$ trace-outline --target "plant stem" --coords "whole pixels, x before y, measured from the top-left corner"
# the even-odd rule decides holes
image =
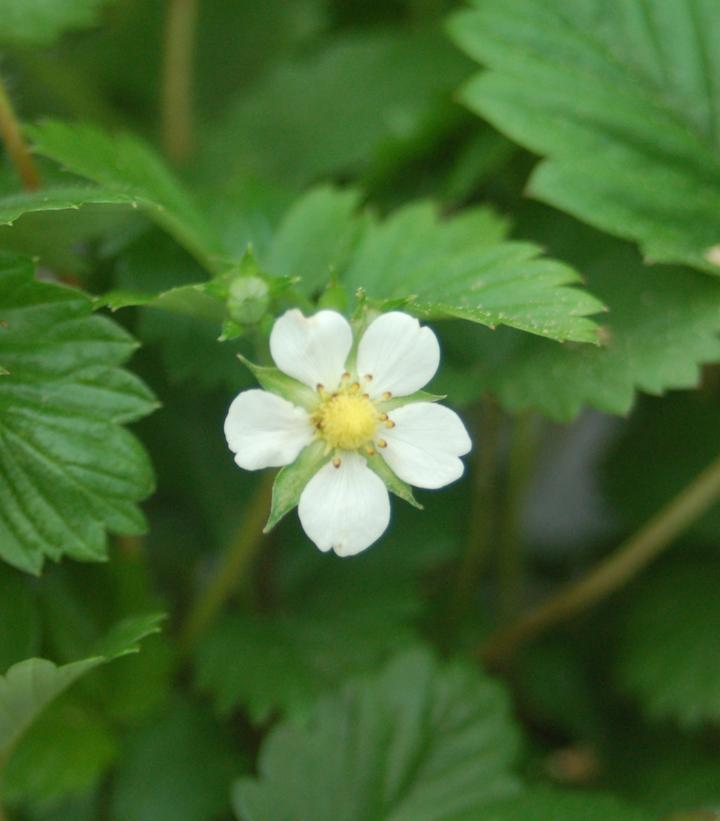
[[[40,186],[40,178],[27,146],[22,135],[18,121],[5,85],[0,76],[0,137],[17,172],[25,189],[30,190],[37,190]]]
[[[173,161],[182,162],[190,155],[193,145],[193,72],[195,35],[198,7],[198,0],[167,0],[167,10],[165,30],[162,96],[162,117],[163,143],[166,153]]]
[[[270,474],[262,477],[253,496],[249,502],[242,524],[222,555],[212,576],[194,604],[180,632],[180,647],[183,654],[187,653],[214,620],[239,583],[243,580],[263,541],[262,528],[267,517],[271,498],[274,477]]]
[[[506,497],[502,515],[499,549],[497,559],[498,565],[499,609],[501,620],[506,621],[516,616],[521,603],[525,576],[525,560],[522,536],[522,521],[523,505],[535,460],[535,418],[526,412],[516,418],[513,428],[509,459]]]
[[[455,586],[455,594],[452,606],[453,621],[465,614],[469,608],[473,595],[476,591],[482,571],[488,559],[493,522],[493,488],[496,471],[497,441],[500,422],[500,412],[492,400],[486,399],[481,408],[479,422],[477,426],[478,435],[474,448],[471,510],[465,552],[459,568]]]
[[[673,540],[709,508],[720,497],[720,457],[717,458],[637,532],[581,579],[569,585],[557,595],[508,626],[498,631],[479,652],[487,667],[498,668],[506,666],[517,649],[524,643],[534,638],[555,625],[591,607],[620,588],[672,544]]]

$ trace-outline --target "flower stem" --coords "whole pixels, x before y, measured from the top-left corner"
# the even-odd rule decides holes
[[[180,632],[180,643],[181,651],[184,655],[194,647],[198,639],[214,620],[226,602],[243,579],[256,556],[263,541],[262,529],[268,514],[274,477],[271,473],[262,477],[253,496],[250,500],[242,524],[222,555],[212,576],[191,609]]]
[[[5,85],[0,76],[0,137],[14,166],[21,180],[23,187],[28,190],[37,190],[40,186],[40,178],[23,136],[13,107]]]
[[[718,457],[663,508],[659,511],[634,535],[622,544],[584,577],[568,586],[557,595],[508,626],[498,631],[479,652],[487,667],[498,668],[506,666],[518,648],[524,643],[536,637],[555,625],[584,611],[619,589],[672,544],[673,540],[709,508],[720,497],[720,457]]]
[[[167,11],[165,29],[163,79],[162,88],[162,119],[163,145],[168,156],[175,162],[182,162],[190,155],[193,145],[193,72],[195,35],[198,7],[198,0],[167,0]]]
[[[493,523],[494,480],[497,466],[497,442],[500,423],[500,413],[496,405],[491,399],[486,399],[480,409],[473,463],[472,502],[465,552],[459,567],[455,585],[455,593],[452,609],[453,621],[459,618],[467,612],[477,588],[482,571],[488,560]]]
[[[535,419],[530,413],[524,413],[516,418],[513,426],[508,468],[506,496],[502,514],[499,549],[497,559],[498,565],[499,609],[501,620],[506,621],[512,618],[517,613],[521,603],[525,576],[525,564],[524,547],[522,539],[522,519],[523,505],[535,461],[536,432]]]

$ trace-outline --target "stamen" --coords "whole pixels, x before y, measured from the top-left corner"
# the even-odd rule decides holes
[[[356,393],[360,390],[360,386],[358,382],[355,382],[351,384],[350,388],[350,392],[352,393]]]
[[[363,378],[366,382],[371,382],[373,378],[373,375],[369,373],[368,373],[364,375]]]
[[[381,448],[386,448],[387,444],[386,440],[382,439],[378,439],[376,444]]]
[[[341,464],[341,460],[339,457],[335,457],[332,461],[333,467],[337,469],[340,468]]]
[[[387,401],[391,399],[393,394],[389,391],[385,391],[382,395],[383,400]]]
[[[376,455],[376,453],[375,449],[369,446],[365,448],[366,453],[368,456],[372,456]]]
[[[385,422],[385,427],[390,429],[395,428],[396,424],[393,420],[387,419]]]

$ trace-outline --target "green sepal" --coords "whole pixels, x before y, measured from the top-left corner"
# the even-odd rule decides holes
[[[379,453],[376,453],[372,456],[367,456],[367,465],[380,477],[392,493],[407,502],[414,507],[420,510],[424,509],[423,505],[418,502],[415,498],[411,487],[397,476],[387,464]]]
[[[314,410],[318,403],[319,399],[318,395],[307,386],[287,375],[274,367],[256,365],[242,355],[238,353],[237,357],[253,374],[259,383],[265,390],[279,395],[296,405],[310,411]]]
[[[271,512],[263,530],[267,534],[284,516],[297,506],[301,493],[314,474],[330,459],[331,455],[327,450],[324,442],[317,440],[304,449],[293,463],[282,468],[276,476],[272,492]]]
[[[377,402],[376,406],[380,412],[386,413],[392,410],[405,405],[418,402],[437,402],[446,399],[446,395],[439,395],[433,394],[423,391],[419,391],[407,396],[398,397],[394,397],[386,401]]]

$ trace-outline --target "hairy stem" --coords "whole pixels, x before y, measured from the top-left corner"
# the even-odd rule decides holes
[[[5,85],[0,76],[0,137],[15,168],[21,180],[23,187],[29,190],[37,190],[40,186],[40,178],[31,155],[22,135],[17,118]]]
[[[499,596],[499,608],[501,619],[506,621],[515,616],[521,604],[525,575],[525,559],[522,538],[522,519],[523,505],[535,461],[535,419],[527,413],[516,418],[513,426],[508,468],[506,495],[502,516],[499,547],[497,561]]]
[[[619,589],[672,544],[673,540],[706,511],[720,496],[720,457],[718,457],[672,500],[656,514],[634,535],[622,544],[585,576],[515,622],[497,632],[481,650],[480,655],[488,667],[497,668],[505,666],[522,644],[536,637],[555,625],[591,607]]]
[[[167,10],[165,30],[162,94],[162,121],[163,143],[166,153],[173,161],[182,162],[190,155],[193,145],[193,72],[195,35],[198,7],[198,0],[167,0]]]
[[[226,602],[245,577],[263,541],[262,529],[268,514],[271,498],[274,476],[266,475],[261,478],[255,493],[249,502],[242,524],[222,555],[211,577],[194,604],[181,630],[180,643],[183,653],[188,652],[214,620]]]
[[[455,584],[455,594],[452,606],[452,615],[459,618],[468,611],[473,595],[476,591],[482,571],[488,560],[493,523],[493,487],[497,464],[497,442],[500,419],[499,410],[492,400],[487,399],[481,407],[473,460],[472,503],[465,552],[459,568]]]

